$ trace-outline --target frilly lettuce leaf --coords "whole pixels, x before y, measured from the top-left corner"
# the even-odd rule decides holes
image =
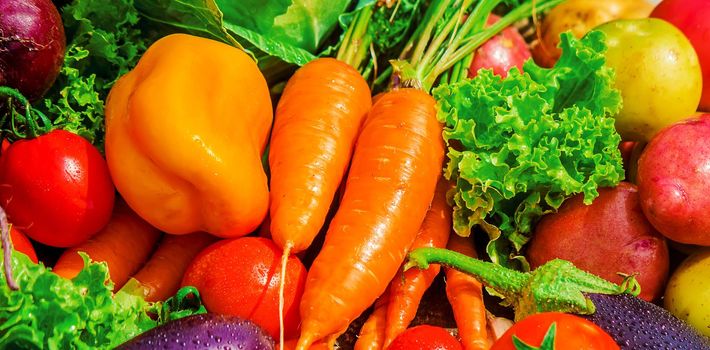
[[[481,70],[476,78],[451,85],[442,85],[433,92],[438,104],[440,121],[445,125],[443,135],[448,147],[448,159],[444,171],[446,177],[456,182],[455,193],[450,197],[454,210],[454,229],[460,236],[469,236],[474,227],[479,226],[488,233],[490,240],[486,250],[492,261],[503,265],[527,269],[527,262],[519,253],[529,239],[534,225],[541,216],[557,209],[564,200],[578,193],[583,193],[585,203],[589,204],[598,195],[597,187],[616,186],[623,178],[622,160],[618,147],[621,138],[615,130],[613,116],[621,107],[621,95],[613,86],[614,70],[604,65],[604,34],[592,32],[579,41],[569,33],[563,33],[561,39],[562,56],[554,68],[547,69],[539,67],[530,59],[524,66],[524,74],[514,68],[505,80],[493,75],[491,70]]]
[[[13,252],[11,263],[14,276],[21,289],[17,291],[11,290],[6,284],[4,278],[0,277],[0,348],[15,349],[110,349],[143,332],[176,317],[206,312],[199,302],[199,296],[195,297],[197,305],[175,305],[175,301],[171,299],[163,303],[150,303],[138,296],[122,291],[113,294],[113,286],[108,277],[108,270],[105,263],[89,263],[87,255],[82,254],[85,264],[84,268],[73,280],[68,280],[53,273],[41,264],[33,264],[25,254]],[[5,268],[0,261],[0,271]]]

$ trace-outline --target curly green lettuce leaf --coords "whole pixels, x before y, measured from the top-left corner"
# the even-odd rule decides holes
[[[494,263],[525,269],[529,268],[520,251],[530,238],[534,225],[541,216],[558,209],[564,200],[578,193],[583,193],[585,203],[589,204],[598,195],[597,187],[616,186],[624,177],[619,147],[620,137],[615,129],[613,116],[621,107],[621,94],[613,87],[614,71],[605,65],[603,53],[606,49],[602,32],[592,32],[580,41],[564,32],[561,39],[562,56],[554,68],[547,69],[536,66],[530,59],[524,66],[525,74],[513,69],[505,80],[494,76],[490,70],[481,71],[476,78],[449,85],[442,85],[433,92],[438,104],[440,121],[445,125],[443,135],[448,147],[445,176],[457,184],[451,200],[454,208],[454,228],[458,235],[469,236],[474,227],[479,226],[489,234],[488,255]]]
[[[133,67],[148,45],[153,41],[154,37],[142,32],[139,26],[139,17],[132,0],[75,0],[61,10],[67,38],[67,47],[64,62],[57,80],[39,108],[54,120],[54,125],[80,134],[102,149],[104,129],[103,117],[104,113],[104,102],[114,82]]]
[[[111,349],[145,331],[176,317],[205,312],[203,307],[194,308],[194,304],[183,307],[170,300],[165,303],[149,303],[139,296],[122,291],[113,294],[113,285],[108,277],[108,270],[105,263],[89,263],[87,256],[82,254],[85,264],[83,270],[72,280],[65,279],[53,273],[41,264],[33,264],[25,254],[13,252],[11,261],[13,274],[21,290],[13,291],[5,283],[4,279],[0,279],[0,343],[4,348],[13,349]]]

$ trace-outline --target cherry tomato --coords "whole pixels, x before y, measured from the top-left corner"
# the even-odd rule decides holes
[[[610,335],[590,321],[575,315],[553,312],[547,312],[530,316],[516,323],[498,339],[491,348],[491,350],[515,350],[516,348],[511,337],[515,336],[525,343],[536,347],[540,346],[544,337],[554,322],[556,326],[554,348],[561,350],[575,349],[596,350],[611,350],[620,348]]]
[[[257,237],[245,237],[233,239],[222,240],[206,248],[192,261],[185,274],[182,282],[182,286],[191,285],[197,288],[208,311],[212,312],[239,316],[251,320],[263,328],[277,340],[279,336],[279,288],[282,252],[271,239]],[[287,263],[284,293],[284,331],[286,338],[297,337],[300,320],[299,306],[306,280],[306,269],[298,258],[290,256]]]
[[[394,339],[387,350],[463,350],[462,346],[459,341],[443,328],[429,325],[421,325],[409,328]]]
[[[99,231],[109,220],[113,207],[115,192],[106,162],[97,149],[82,137],[64,130],[55,130],[35,138],[16,141],[9,146],[0,159],[0,204],[5,208],[9,221],[36,241],[53,247],[69,247],[83,242]]]
[[[38,263],[38,259],[34,248],[30,240],[22,233],[16,229],[14,225],[12,225],[10,231],[10,236],[13,247],[17,251],[23,253],[29,257],[34,263]]]

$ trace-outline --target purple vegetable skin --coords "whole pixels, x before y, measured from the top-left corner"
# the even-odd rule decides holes
[[[150,330],[123,344],[115,349],[130,350],[176,349],[187,350],[193,349],[246,350],[275,350],[275,342],[265,331],[252,322],[238,317],[214,314],[208,313],[181,318]]]
[[[65,52],[66,40],[62,21],[58,11],[51,0],[0,0],[0,86],[8,86],[17,89],[31,101],[39,99],[50,88],[57,76],[63,62]]]

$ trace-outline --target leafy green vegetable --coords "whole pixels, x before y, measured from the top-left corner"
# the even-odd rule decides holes
[[[264,19],[275,12],[268,7],[273,5],[274,1],[270,2],[266,5],[258,5],[254,4],[246,9],[252,12],[249,27],[243,26],[227,21],[221,9],[229,7],[230,16],[243,13],[240,9],[243,5],[227,4],[223,1],[217,2],[213,0],[143,0],[136,3],[141,16],[151,21],[170,27],[174,30],[221,41],[243,49],[254,57],[268,82],[273,83],[285,77],[292,69],[292,65],[302,65],[315,58],[313,54],[297,46],[293,45],[294,41],[284,41],[277,38],[259,33],[253,29],[257,19]],[[253,12],[256,7],[259,11]]]
[[[110,349],[147,330],[175,318],[206,312],[197,299],[197,304],[186,304],[171,299],[165,303],[150,303],[135,295],[120,291],[115,294],[112,292],[113,286],[108,277],[108,270],[105,263],[89,263],[87,255],[82,255],[86,267],[72,280],[68,280],[53,273],[41,264],[34,264],[23,254],[13,251],[12,260],[12,270],[21,290],[13,291],[0,278],[0,342],[3,348],[14,349]],[[159,315],[156,320],[151,315]]]
[[[64,62],[59,75],[52,89],[38,108],[53,120],[56,126],[78,133],[102,149],[104,126],[103,127],[104,101],[115,80],[133,67],[142,53],[154,38],[140,30],[138,13],[133,5],[133,0],[76,0],[62,9],[62,16],[67,36],[67,48]]]
[[[437,88],[433,93],[439,104],[439,118],[445,124],[444,137],[448,146],[448,161],[445,168],[445,176],[456,181],[456,189],[452,199],[454,210],[454,229],[460,236],[469,236],[474,225],[481,226],[489,235],[488,253],[493,262],[508,266],[514,265],[515,258],[524,270],[528,268],[526,261],[519,253],[524,244],[528,241],[534,224],[544,214],[556,210],[564,200],[577,193],[584,193],[584,201],[588,204],[598,195],[598,186],[614,186],[624,177],[619,149],[620,136],[615,132],[613,115],[621,108],[621,96],[613,86],[613,70],[604,65],[604,34],[593,32],[580,41],[567,32],[561,39],[562,56],[556,66],[550,69],[539,68],[530,60],[524,66],[525,74],[515,70],[504,79],[494,76],[490,70],[480,72],[476,78]]]
[[[323,42],[332,31],[337,23],[339,17],[349,5],[352,0],[215,0],[219,8],[223,11],[225,24],[242,27],[259,34],[272,40],[290,44],[308,51],[312,53],[322,46]]]

